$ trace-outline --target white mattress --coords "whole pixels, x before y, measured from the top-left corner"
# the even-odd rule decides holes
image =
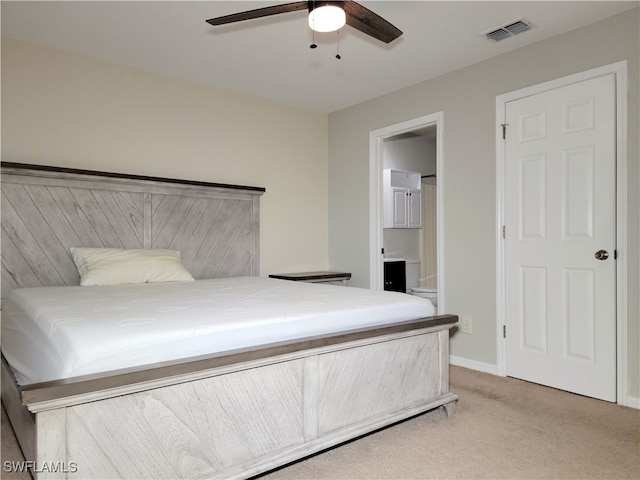
[[[108,371],[292,340],[425,317],[435,315],[434,306],[426,299],[400,293],[368,290],[359,288],[286,281],[262,277],[236,277],[191,282],[146,284],[121,286],[59,287],[17,289],[12,292],[2,311],[2,351],[21,385]]]

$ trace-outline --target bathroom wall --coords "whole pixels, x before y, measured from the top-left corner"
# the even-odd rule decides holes
[[[385,139],[383,143],[383,168],[392,168],[400,170],[413,171],[421,172],[423,175],[436,174],[436,147],[435,126],[433,130],[422,133],[408,133],[395,136]]]
[[[383,168],[419,172],[423,175],[436,174],[436,140],[434,132],[417,132],[394,136],[383,141]],[[411,259],[419,259],[422,229],[384,229],[383,236],[383,243],[385,251],[385,257],[397,257]]]

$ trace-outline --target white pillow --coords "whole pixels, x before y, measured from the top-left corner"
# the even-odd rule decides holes
[[[70,250],[80,276],[80,286],[131,284],[185,281],[194,281],[193,277],[184,266],[180,258],[180,252],[175,250],[161,249],[130,249],[108,248],[83,248],[71,247]]]

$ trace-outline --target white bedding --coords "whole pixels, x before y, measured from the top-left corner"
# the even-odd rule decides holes
[[[22,385],[149,364],[315,336],[431,316],[435,314],[434,306],[426,299],[406,294],[357,288],[286,281],[262,277],[234,277],[190,282],[108,286],[28,288],[13,290],[2,311],[2,352],[14,371],[18,383]]]

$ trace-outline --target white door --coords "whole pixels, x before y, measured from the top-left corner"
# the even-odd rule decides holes
[[[408,206],[408,228],[422,228],[422,191],[419,189],[409,189]]]
[[[506,375],[609,401],[616,401],[616,306],[615,223],[616,147],[615,76],[611,74],[558,88],[506,103],[505,240],[505,277]]]
[[[407,199],[408,193],[406,188],[402,188],[392,187],[393,195],[393,218],[392,227],[406,227],[408,223]]]

